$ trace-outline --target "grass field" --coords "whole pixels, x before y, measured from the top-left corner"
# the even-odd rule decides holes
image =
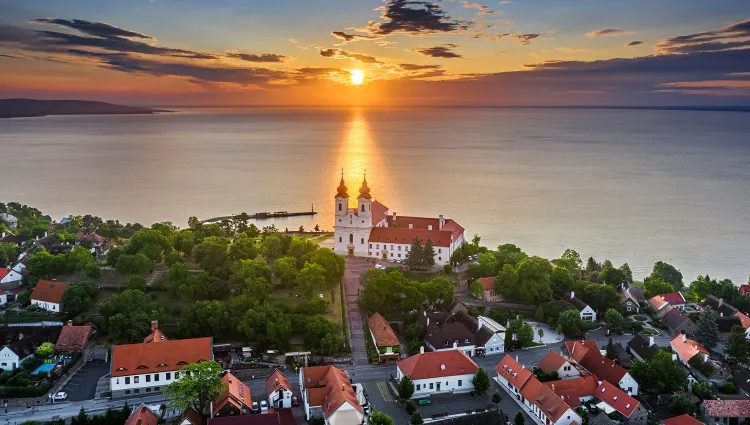
[[[274,288],[271,293],[269,299],[271,303],[285,305],[293,308],[305,302],[306,298],[300,294],[295,288]],[[337,289],[328,291],[322,294],[330,301],[328,310],[325,317],[332,322],[338,324],[342,324],[342,305],[341,292]]]

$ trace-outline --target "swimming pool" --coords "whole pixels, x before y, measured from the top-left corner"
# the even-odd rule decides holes
[[[56,363],[44,363],[35,369],[32,374],[48,373],[49,372],[56,367]]]

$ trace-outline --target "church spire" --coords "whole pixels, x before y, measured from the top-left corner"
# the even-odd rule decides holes
[[[347,185],[345,185],[343,173],[343,169],[342,167],[341,174],[341,178],[340,183],[337,189],[337,193],[335,197],[338,198],[349,198]]]
[[[359,190],[360,196],[359,194],[358,198],[371,199],[370,190],[370,189],[367,184],[366,177],[366,169],[365,172],[363,182],[361,187]]]

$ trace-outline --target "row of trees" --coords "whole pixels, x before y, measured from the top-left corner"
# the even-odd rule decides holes
[[[401,315],[407,312],[425,307],[433,307],[445,303],[450,303],[453,298],[453,281],[446,277],[437,277],[424,283],[408,279],[402,272],[394,269],[385,270],[369,269],[361,278],[363,289],[359,299],[360,306],[363,310],[371,312],[380,312],[384,314],[393,313]]]
[[[406,255],[406,263],[411,269],[422,270],[429,270],[435,263],[435,253],[432,240],[428,238],[424,245],[418,236],[415,236],[414,240],[413,240],[409,251]]]

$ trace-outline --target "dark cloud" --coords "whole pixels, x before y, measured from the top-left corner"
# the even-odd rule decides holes
[[[238,59],[249,62],[262,63],[278,63],[285,62],[289,59],[287,56],[276,54],[248,54],[235,52],[231,52],[226,54],[227,57]]]
[[[138,38],[143,39],[154,39],[152,37],[136,32],[116,27],[109,24],[76,19],[69,20],[52,18],[44,18],[40,19],[33,19],[29,22],[36,23],[43,23],[61,26],[73,29],[85,34],[97,37],[101,37],[105,38],[112,37]]]
[[[696,33],[669,38],[661,42],[657,45],[657,49],[662,53],[676,53],[680,54],[706,51],[717,51],[733,49],[743,49],[750,48],[750,19],[747,19],[729,24],[721,29]]]
[[[453,44],[446,44],[446,45],[430,47],[428,48],[414,49],[414,51],[422,55],[427,56],[439,58],[463,58],[460,54],[453,52],[452,49],[458,47],[457,45]]]
[[[403,70],[409,71],[426,70],[432,70],[441,68],[441,65],[429,65],[407,64],[400,64],[397,66]]]
[[[32,41],[37,37],[35,33],[28,29],[7,23],[7,22],[0,19],[0,43],[24,43]]]
[[[623,29],[617,28],[607,28],[605,29],[600,29],[591,31],[585,34],[588,37],[597,37],[612,36],[616,36],[628,34],[631,34],[632,32]]]
[[[324,68],[306,67],[296,70],[295,78],[300,79],[315,79],[324,78],[332,76],[349,76],[350,72],[346,70],[338,68]]]
[[[348,34],[344,32],[340,31],[334,31],[330,34],[346,42],[358,40],[374,39],[378,37],[373,36],[354,34]]]
[[[515,33],[511,35],[518,40],[523,45],[528,45],[534,40],[540,37],[542,35],[538,33],[533,33],[523,34]]]
[[[630,47],[640,45],[644,43],[643,41],[632,41],[628,43],[627,42],[626,47]]]
[[[320,49],[319,52],[321,56],[330,58],[339,59],[351,59],[356,60],[363,63],[372,64],[382,64],[382,62],[371,56],[350,52],[340,49],[328,48],[326,49]]]

